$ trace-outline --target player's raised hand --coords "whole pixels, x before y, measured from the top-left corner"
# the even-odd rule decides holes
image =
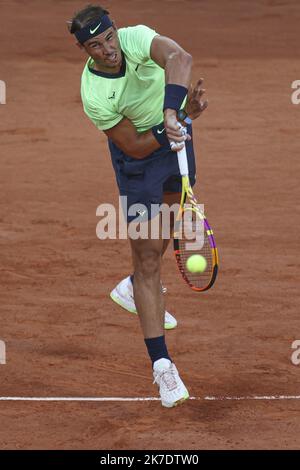
[[[193,120],[197,119],[206,109],[208,105],[208,101],[206,100],[203,101],[202,98],[205,92],[205,88],[202,88],[203,82],[203,78],[199,79],[194,87],[191,85],[189,89],[186,106],[185,105],[185,110],[189,117]]]

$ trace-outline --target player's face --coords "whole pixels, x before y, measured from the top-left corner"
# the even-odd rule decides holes
[[[99,67],[104,69],[108,69],[112,71],[119,70],[122,62],[121,48],[120,47],[117,31],[114,27],[111,27],[99,35],[85,42],[84,45],[86,51],[94,60]]]

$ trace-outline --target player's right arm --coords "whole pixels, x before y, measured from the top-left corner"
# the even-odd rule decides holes
[[[142,159],[146,157],[156,150],[160,148],[161,146],[154,136],[152,130],[147,131],[142,133],[138,133],[135,127],[129,119],[123,118],[118,124],[111,128],[104,131],[108,138],[112,140],[125,154],[137,159]]]
[[[148,156],[153,152],[162,146],[154,136],[154,133],[159,131],[162,126],[164,125],[158,126],[145,132],[139,133],[137,132],[135,127],[129,119],[124,118],[116,125],[108,130],[104,130],[105,134],[126,154],[137,159],[142,159]],[[173,140],[177,142],[181,142],[183,137],[174,136]],[[191,137],[187,135],[187,140],[191,140]]]
[[[155,134],[158,138],[164,128],[164,123],[147,131],[139,133],[131,121],[124,117],[120,122],[111,128],[103,131],[107,136],[110,139],[126,154],[137,159],[142,159],[146,157],[156,150],[160,148],[162,144],[159,141],[154,135]],[[197,104],[196,106],[191,100],[191,108],[193,111],[195,116],[198,117],[206,107],[201,108],[202,105],[198,105],[197,100],[194,96],[194,89],[190,96]],[[178,142],[182,142],[182,136],[172,135],[172,141]],[[165,142],[162,145],[169,144],[168,140],[164,138]],[[190,140],[191,138],[188,134],[185,139]],[[189,103],[190,97],[188,97],[187,106]],[[198,98],[200,102],[201,93]]]

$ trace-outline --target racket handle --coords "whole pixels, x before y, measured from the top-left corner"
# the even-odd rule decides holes
[[[188,176],[189,174],[187,157],[186,148],[185,144],[184,143],[184,147],[180,150],[177,152],[179,168],[180,170],[181,176]],[[179,123],[182,133],[185,134],[187,133],[187,129]]]
[[[187,176],[189,175],[186,149],[185,143],[184,146],[181,150],[177,151],[178,162],[181,176]],[[178,122],[178,124],[180,128],[183,135],[187,133],[187,129]],[[176,145],[175,142],[170,142],[171,147]]]
[[[185,144],[184,147],[180,150],[177,153],[179,167],[181,176],[188,176],[189,174],[187,157],[186,148]]]

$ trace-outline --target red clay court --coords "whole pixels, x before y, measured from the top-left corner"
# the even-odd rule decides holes
[[[6,342],[7,364],[0,366],[0,449],[281,449],[300,448],[300,367],[291,362],[292,342],[300,338],[299,303],[299,127],[300,107],[291,103],[291,83],[300,78],[299,41],[300,3],[292,0],[191,0],[142,2],[138,0],[109,1],[103,2],[119,26],[145,24],[174,39],[194,56],[194,81],[203,76],[210,107],[194,126],[194,140],[197,153],[198,179],[195,191],[200,201],[205,203],[208,218],[214,229],[220,254],[220,273],[214,288],[203,294],[192,293],[181,281],[171,249],[167,252],[162,280],[168,288],[167,308],[177,316],[178,328],[167,333],[169,349],[194,400],[171,410],[163,409],[157,401],[50,402],[8,401],[7,397],[158,397],[157,389],[151,382],[152,375],[137,317],[118,308],[109,298],[109,291],[132,270],[127,241],[99,240],[96,236],[96,208],[101,202],[117,203],[118,195],[104,135],[94,128],[83,113],[79,94],[80,76],[86,57],[76,48],[65,23],[86,2],[62,0],[27,1],[3,0],[0,6],[1,19],[6,31],[1,40],[0,78],[7,85],[7,103],[0,106],[0,177],[1,189],[0,236],[1,316],[0,339]]]

